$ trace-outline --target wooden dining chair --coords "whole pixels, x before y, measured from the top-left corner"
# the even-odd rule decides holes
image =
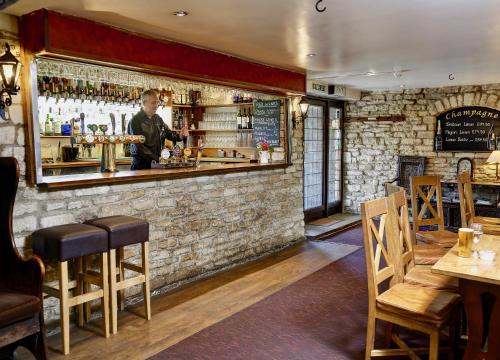
[[[447,248],[454,246],[457,242],[458,236],[456,233],[446,230],[444,224],[444,217],[443,213],[441,185],[439,176],[413,176],[411,179],[411,194],[413,229],[413,236],[415,240],[430,244],[436,245]],[[437,227],[437,229],[424,231],[420,229],[423,226],[430,226]],[[426,214],[429,217],[425,218]]]
[[[432,273],[429,265],[417,265],[415,259],[415,251],[419,248],[431,247],[436,250],[436,259],[439,255],[444,256],[448,249],[425,244],[419,245],[414,245],[412,239],[408,213],[408,206],[404,189],[388,197],[389,215],[389,221],[387,225],[387,241],[395,243],[388,247],[390,255],[394,260],[396,275],[399,279],[406,283],[424,286],[442,290],[448,290],[458,292],[458,279],[453,277]]]
[[[460,302],[460,296],[450,292],[404,283],[398,279],[395,269],[394,262],[388,251],[385,233],[389,213],[387,197],[360,204],[362,220],[368,284],[368,317],[365,359],[369,359],[373,356],[388,356],[407,355],[414,359],[419,359],[415,351],[420,350],[411,348],[393,331],[391,338],[400,349],[374,349],[376,326],[376,321],[381,320],[396,325],[428,334],[430,338],[429,359],[438,360],[439,340],[440,332],[454,316]],[[392,284],[386,291],[381,290],[381,284],[385,285],[388,281]]]
[[[458,176],[458,185],[460,205],[461,221],[462,227],[470,227],[472,223],[479,223],[483,225],[483,231],[485,234],[500,235],[500,218],[475,216],[475,210],[470,173],[464,172]]]

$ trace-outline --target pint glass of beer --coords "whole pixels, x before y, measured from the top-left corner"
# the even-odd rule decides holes
[[[474,233],[474,230],[469,228],[460,228],[458,232],[459,239],[458,240],[458,255],[461,257],[470,257],[471,255],[472,245]]]

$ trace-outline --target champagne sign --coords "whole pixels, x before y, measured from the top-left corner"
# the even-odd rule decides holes
[[[471,106],[469,107],[462,107],[453,109],[441,114],[437,117],[436,134],[435,142],[437,151],[464,151],[485,152],[495,150],[497,136],[500,135],[500,111],[495,109],[477,106]]]
[[[254,102],[253,115],[253,128],[255,144],[266,142],[273,146],[280,146],[280,114],[281,100],[273,100],[267,101],[259,100]]]

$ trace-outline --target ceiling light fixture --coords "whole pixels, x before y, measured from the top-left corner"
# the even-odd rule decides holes
[[[364,74],[367,76],[375,76],[378,74],[375,72],[369,71]]]
[[[189,13],[187,11],[181,10],[180,11],[176,11],[172,13],[174,15],[179,17],[183,17],[188,15]]]
[[[317,55],[314,53],[310,53],[305,56],[309,57],[314,57]]]

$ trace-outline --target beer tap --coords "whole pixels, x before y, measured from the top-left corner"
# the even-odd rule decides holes
[[[116,131],[116,125],[115,114],[113,113],[109,113],[110,119],[111,119],[112,135],[116,135],[115,129]]]

